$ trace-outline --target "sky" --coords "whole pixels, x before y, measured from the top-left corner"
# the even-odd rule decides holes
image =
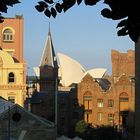
[[[65,13],[58,14],[56,18],[50,18],[46,17],[43,13],[39,13],[35,8],[39,0],[21,0],[21,3],[8,8],[7,14],[3,14],[3,16],[8,17],[13,17],[16,15],[23,15],[24,19],[24,58],[27,64],[28,70],[27,68],[28,75],[34,75],[32,68],[38,66],[40,61],[44,46],[46,40],[48,35],[49,23],[51,27],[51,31],[54,48],[56,53],[61,53],[65,54],[79,62],[83,67],[87,70],[94,68],[106,68],[108,74],[111,74],[111,68],[112,70],[111,61],[111,51],[112,49],[120,51],[125,53],[129,49],[134,49],[134,44],[128,36],[122,37],[117,37],[117,31],[116,26],[119,21],[114,21],[110,19],[104,18],[100,13],[102,9],[107,6],[101,2],[94,6],[87,6],[82,3],[80,6],[76,5],[70,9]]]

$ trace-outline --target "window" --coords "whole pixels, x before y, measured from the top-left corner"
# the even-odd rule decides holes
[[[84,103],[84,108],[86,113],[92,113],[92,96],[86,96],[82,97],[85,99],[83,99]]]
[[[120,94],[119,101],[120,111],[128,111],[129,109],[129,97],[127,93],[124,92]]]
[[[84,104],[84,119],[86,123],[91,123],[92,118],[91,120],[92,112],[92,96],[90,94],[86,94],[86,96],[85,94],[83,98]]]
[[[99,107],[103,107],[103,99],[98,99],[97,102],[97,106]]]
[[[120,102],[128,102],[128,98],[122,97],[120,97]]]
[[[9,73],[8,82],[11,83],[15,82],[15,77],[13,72],[11,72]]]
[[[108,107],[113,107],[114,105],[114,100],[110,99],[108,101]]]
[[[103,116],[101,112],[98,112],[97,116],[97,120],[100,121],[102,120],[102,116]]]
[[[112,113],[108,114],[108,120],[109,124],[113,125],[114,121],[114,114],[110,114]]]
[[[9,96],[8,99],[9,102],[14,103],[15,103],[15,97],[13,96]]]
[[[92,96],[84,96],[84,100],[87,101],[91,101],[92,100]]]
[[[4,30],[3,35],[3,41],[13,41],[13,33],[11,29],[8,28]]]

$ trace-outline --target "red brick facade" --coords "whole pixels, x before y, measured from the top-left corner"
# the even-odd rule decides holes
[[[1,46],[3,50],[4,48],[7,52],[12,53],[13,57],[15,57],[19,62],[23,62],[23,38],[24,30],[23,25],[24,27],[24,21],[23,16],[20,16],[18,15],[14,18],[5,18],[3,23],[0,24],[0,34],[1,38],[0,39],[0,48]],[[7,34],[7,33],[12,35],[7,37],[9,38],[4,38],[4,33]]]

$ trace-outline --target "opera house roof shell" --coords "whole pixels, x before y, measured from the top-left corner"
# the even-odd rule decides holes
[[[80,63],[73,59],[63,54],[60,54],[59,52],[58,57],[60,67],[59,71],[59,75],[61,78],[61,79],[60,83],[64,86],[69,86],[73,83],[79,83],[86,74],[90,74],[93,78],[102,78],[104,75],[106,71],[106,69],[102,68],[90,69],[92,70],[85,71],[85,70]]]

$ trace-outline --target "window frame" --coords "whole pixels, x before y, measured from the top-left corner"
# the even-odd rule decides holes
[[[103,113],[102,112],[98,112],[97,115],[97,119],[98,121],[102,121],[103,117]]]
[[[109,108],[114,107],[114,100],[113,99],[109,99],[108,102],[108,107],[111,107]]]
[[[14,34],[12,30],[13,29],[7,28],[5,30],[4,28],[3,35],[3,41],[6,42],[13,42],[14,40]]]
[[[15,74],[12,72],[11,71],[8,75],[8,83],[15,83]],[[10,77],[10,74],[14,74],[12,75]]]
[[[104,107],[104,103],[103,99],[97,99],[97,107],[101,108]]]
[[[109,113],[108,116],[108,123],[112,125],[114,124],[114,117],[115,117],[113,113]]]
[[[15,96],[8,96],[8,101],[12,103],[16,103],[15,102]],[[12,101],[13,99],[14,101],[14,102]]]

